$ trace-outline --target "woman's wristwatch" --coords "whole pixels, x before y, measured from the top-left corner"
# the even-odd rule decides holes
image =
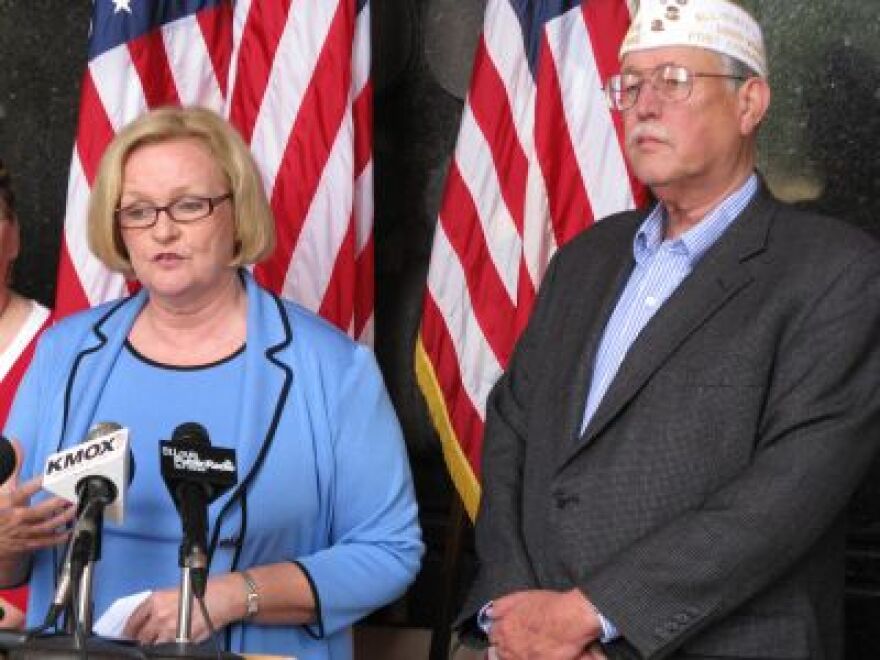
[[[245,583],[246,589],[246,609],[245,620],[250,620],[254,618],[259,611],[260,599],[260,595],[257,589],[256,583],[250,574],[243,569],[240,573]]]

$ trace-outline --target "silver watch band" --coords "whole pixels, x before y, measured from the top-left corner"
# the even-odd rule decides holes
[[[246,611],[245,620],[251,620],[259,611],[260,597],[256,583],[251,575],[243,569],[240,573],[246,585]]]

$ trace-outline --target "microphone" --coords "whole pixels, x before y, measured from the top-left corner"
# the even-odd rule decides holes
[[[183,536],[180,552],[180,567],[193,569],[193,587],[197,596],[203,596],[207,574],[207,551],[208,505],[237,483],[237,470],[234,449],[211,446],[206,429],[198,423],[188,422],[175,427],[170,441],[160,441],[161,473],[181,517]]]
[[[48,625],[57,618],[67,605],[72,594],[74,584],[78,582],[87,564],[100,558],[100,533],[104,515],[119,523],[123,521],[126,491],[134,475],[134,461],[130,451],[128,430],[115,423],[102,422],[94,425],[83,443],[48,457],[42,486],[54,494],[77,504],[77,518],[63,559],[54,597],[45,621]],[[91,594],[84,593],[83,598]]]
[[[4,436],[0,434],[0,484],[4,483],[8,480],[15,470],[17,462],[17,457],[11,442]]]
[[[92,427],[83,443],[48,456],[43,479],[43,488],[62,498],[79,505],[80,513],[87,502],[94,501],[105,506],[105,513],[110,520],[122,524],[124,517],[127,487],[131,480],[134,467],[129,445],[129,430],[115,423],[101,422]]]
[[[202,600],[205,593],[209,563],[207,552],[208,506],[211,502],[237,482],[237,472],[234,450],[211,446],[206,429],[198,423],[188,422],[175,427],[170,441],[160,441],[160,455],[161,473],[181,518],[182,534],[179,556],[181,572],[176,644],[190,644],[193,595]]]

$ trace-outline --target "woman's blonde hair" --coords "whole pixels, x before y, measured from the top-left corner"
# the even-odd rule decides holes
[[[232,197],[235,244],[231,267],[256,263],[270,254],[275,244],[274,222],[259,173],[249,150],[235,129],[213,111],[197,107],[180,108],[168,106],[151,111],[129,124],[117,134],[105,151],[100,163],[89,202],[88,223],[88,239],[92,252],[110,269],[132,276],[133,272],[115,217],[122,193],[124,167],[130,155],[140,147],[181,139],[197,139],[207,148],[227,180]]]

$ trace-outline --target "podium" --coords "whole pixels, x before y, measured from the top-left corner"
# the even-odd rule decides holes
[[[80,660],[84,658],[100,660],[125,660],[132,658],[155,660],[202,660],[206,658],[221,658],[225,660],[264,659],[274,656],[243,656],[227,652],[218,653],[210,643],[197,644],[167,644],[155,646],[141,646],[131,642],[108,640],[92,636],[85,638],[82,647],[77,646],[73,637],[69,635],[54,635],[40,636],[28,639],[26,633],[0,631],[0,657],[9,660]]]
[[[28,641],[25,634],[20,632],[0,631],[0,659],[17,660],[80,660],[83,656],[82,650],[74,648],[72,638],[65,635],[54,635],[36,638]],[[194,653],[187,654],[186,649],[178,648],[178,654],[173,655],[172,645],[164,645],[153,647],[145,647],[126,642],[111,641],[95,637],[88,637],[85,646],[85,657],[89,659],[102,660],[125,660],[129,658],[146,658],[152,660],[199,658],[216,658],[217,654],[210,644],[193,647]],[[239,655],[223,652],[220,656],[226,660],[234,659],[249,660],[297,660],[292,656],[285,656],[250,654]]]
[[[0,638],[0,656],[9,660],[67,660],[83,658],[92,658],[103,660],[124,660],[130,658],[145,658],[144,654],[136,645],[117,643],[94,637],[86,638],[81,648],[76,646],[72,637],[65,635],[52,635],[29,640],[23,635],[18,635],[19,639],[11,641],[5,638]]]

